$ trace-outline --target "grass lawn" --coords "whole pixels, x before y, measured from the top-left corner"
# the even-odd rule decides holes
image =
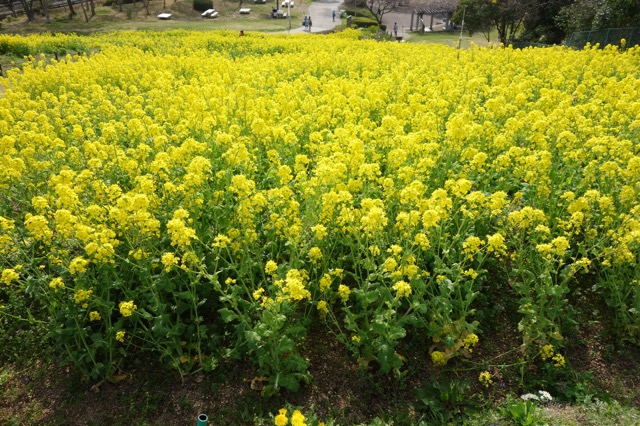
[[[238,30],[265,32],[275,32],[286,31],[289,27],[289,19],[272,19],[270,15],[275,2],[271,1],[266,4],[254,4],[252,0],[244,0],[241,6],[251,8],[251,14],[239,15],[240,1],[214,0],[214,7],[219,13],[218,18],[213,19],[201,18],[201,12],[192,9],[192,1],[188,0],[167,1],[165,9],[163,1],[155,0],[150,2],[148,16],[142,2],[123,5],[121,12],[117,5],[106,6],[100,1],[96,1],[96,15],[86,23],[79,4],[74,7],[78,14],[70,20],[67,8],[56,9],[51,12],[51,20],[47,23],[44,17],[38,16],[35,22],[27,22],[25,16],[6,19],[0,23],[0,33],[23,34],[46,32],[79,33],[106,32],[124,30],[148,30],[159,31],[167,29],[179,29],[200,31],[217,30]],[[306,9],[307,1],[301,0],[292,10],[292,27],[297,27]],[[170,20],[161,20],[156,17],[160,13],[172,13]]]
[[[413,43],[444,44],[454,47],[457,47],[460,40],[460,31],[448,31],[446,32],[427,32],[422,34],[418,33],[411,33],[407,41]],[[487,40],[482,33],[475,33],[471,36],[465,32],[462,37],[461,46],[463,48],[469,48],[472,43],[479,46],[487,46],[488,44]],[[491,43],[498,43],[497,33],[495,31],[490,34]]]

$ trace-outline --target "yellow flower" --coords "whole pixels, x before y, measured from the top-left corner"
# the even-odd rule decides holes
[[[415,235],[414,240],[414,245],[418,245],[422,250],[427,250],[431,245],[429,240],[427,236],[423,233],[419,233]]]
[[[487,249],[489,252],[493,252],[497,255],[504,254],[506,251],[505,240],[503,236],[499,233],[495,233],[495,234],[487,236]]]
[[[389,272],[393,272],[397,267],[397,262],[394,258],[390,257],[386,259],[383,265],[385,271]]]
[[[275,416],[275,425],[278,426],[286,426],[288,423],[288,419],[286,415],[287,414],[287,410],[283,408],[279,410],[279,414]]]
[[[479,382],[487,388],[493,383],[491,376],[491,375],[488,371],[484,371],[479,374],[479,379],[478,377]]]
[[[554,349],[552,345],[548,344],[549,345],[545,345],[541,350],[541,358],[544,360],[546,360],[550,358],[554,355]]]
[[[310,229],[314,232],[315,237],[318,241],[322,241],[327,235],[327,229],[324,225],[320,224],[319,224],[315,226]]]
[[[259,300],[262,294],[263,294],[265,290],[264,288],[260,288],[255,291],[254,291],[252,295],[255,301]]]
[[[396,294],[398,298],[408,297],[411,293],[412,291],[411,285],[404,281],[399,281],[395,284],[394,284],[392,288],[396,291]]]
[[[472,352],[472,348],[480,341],[478,337],[475,333],[471,333],[467,335],[463,341],[463,346],[470,352]]]
[[[477,278],[478,276],[478,272],[471,268],[469,269],[464,271],[463,274],[466,276],[470,277],[472,280]]]
[[[312,262],[313,263],[315,263],[323,257],[322,252],[320,248],[316,247],[312,247],[309,251],[308,255]]]
[[[91,290],[77,289],[74,294],[74,299],[75,303],[80,304],[89,298],[93,291],[94,290]]]
[[[225,248],[231,243],[231,239],[227,236],[222,234],[218,234],[215,238],[213,244],[211,245],[215,248]]]
[[[446,356],[443,352],[439,351],[433,351],[431,354],[431,358],[434,365],[437,366],[442,366],[446,365],[447,361],[447,357]]]
[[[97,321],[101,320],[101,315],[96,311],[91,311],[89,315],[90,321]]]
[[[65,287],[65,285],[62,279],[63,278],[58,277],[56,278],[55,278],[49,283],[49,287],[53,289],[53,290],[57,292],[57,290]]]
[[[323,292],[327,290],[331,287],[332,281],[332,279],[330,275],[325,273],[321,278],[319,281],[319,286],[321,291]]]
[[[9,285],[14,281],[18,280],[19,276],[19,274],[13,269],[4,269],[0,278],[0,281],[7,285]]]
[[[162,255],[161,260],[166,272],[169,272],[172,268],[174,266],[178,264],[179,260],[173,253],[169,252]]]
[[[552,358],[555,367],[565,367],[565,360],[563,356],[563,355],[556,353]]]
[[[295,410],[292,414],[291,418],[291,422],[292,426],[306,426],[305,420],[305,416],[298,410]]]
[[[125,317],[129,317],[132,315],[133,311],[137,309],[137,307],[134,303],[133,301],[123,301],[119,303],[119,310],[122,316]]]
[[[319,300],[321,301],[318,301],[317,308],[321,315],[324,317],[328,312],[327,302],[323,300]]]
[[[116,335],[115,339],[120,342],[124,342],[126,332],[122,330],[116,332]]]
[[[479,251],[481,246],[484,242],[476,236],[469,236],[463,243],[463,249],[464,253],[468,255],[468,257],[472,257],[475,253]]]
[[[265,270],[266,274],[270,275],[274,275],[276,272],[278,267],[277,263],[272,260],[268,260],[265,266]]]
[[[304,270],[290,269],[287,274],[282,292],[288,294],[290,298],[296,301],[304,299],[310,299],[311,293],[306,288],[306,283],[308,276]]]
[[[338,293],[340,297],[345,303],[348,301],[351,291],[349,287],[345,285],[341,284],[340,284],[338,288]]]

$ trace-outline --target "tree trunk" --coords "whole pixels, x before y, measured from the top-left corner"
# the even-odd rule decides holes
[[[73,7],[72,0],[67,0],[67,5],[69,6],[70,14],[69,12],[69,17],[70,19],[74,17],[73,16],[77,15]]]
[[[31,5],[27,3],[27,0],[20,0],[27,17],[30,22],[35,20],[35,16]]]
[[[145,9],[146,13],[146,16],[148,16],[150,15],[149,6],[150,0],[143,0],[143,5]]]
[[[84,2],[82,0],[80,3],[85,19],[86,22],[90,21],[89,20],[89,18],[87,14],[87,7],[86,7]]]
[[[90,18],[94,17],[95,15],[95,5],[93,0],[88,0],[90,7],[91,13]]]
[[[41,6],[42,4],[42,9],[47,22],[50,22],[50,19],[48,5],[48,0],[40,0]]]

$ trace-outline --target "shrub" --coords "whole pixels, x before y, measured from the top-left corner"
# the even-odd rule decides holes
[[[378,26],[378,22],[374,19],[367,18],[363,17],[354,17],[352,20],[352,25],[358,28],[363,28],[376,27]]]

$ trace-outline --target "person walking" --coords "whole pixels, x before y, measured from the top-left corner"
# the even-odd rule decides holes
[[[332,17],[334,23],[335,21],[336,16],[336,12],[334,9],[332,12]]]
[[[308,18],[308,23],[307,21],[309,32],[311,32],[312,25],[312,21],[310,15]]]
[[[303,26],[306,31],[308,24],[308,18],[305,14],[303,21]]]
[[[394,37],[397,38],[398,36],[398,27],[397,23],[394,23],[393,32],[394,30]]]

